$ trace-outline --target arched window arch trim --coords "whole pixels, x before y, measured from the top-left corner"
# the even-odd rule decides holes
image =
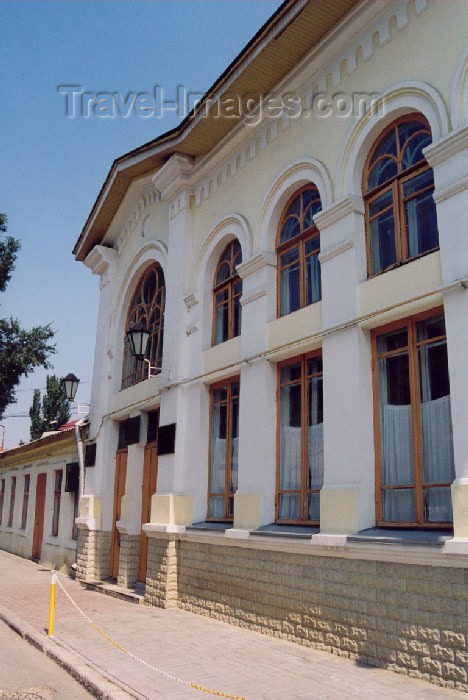
[[[322,208],[320,193],[318,187],[313,183],[309,182],[298,189],[289,197],[283,209],[278,225],[276,237],[276,253],[278,257],[277,272],[277,312],[280,317],[321,300],[321,287],[319,255],[320,251],[320,232],[313,218]]]
[[[122,381],[121,388],[125,389],[142,381],[148,376],[143,363],[132,356],[126,335],[129,325],[134,322],[142,322],[149,332],[150,336],[148,342],[145,359],[148,359],[152,367],[161,367],[162,362],[164,327],[165,294],[165,278],[163,269],[159,262],[153,262],[144,269],[139,278],[127,309],[126,319],[124,328],[122,372]]]
[[[377,136],[367,157],[362,178],[362,189],[365,206],[367,262],[369,278],[438,249],[437,221],[435,205],[432,196],[434,189],[433,171],[421,151],[432,142],[431,128],[427,119],[418,112],[411,112],[394,120]]]
[[[241,323],[241,311],[240,298],[242,294],[242,281],[237,271],[237,265],[242,264],[242,249],[238,238],[232,238],[225,246],[218,260],[213,277],[213,311],[212,334],[212,345],[217,345],[240,335]]]

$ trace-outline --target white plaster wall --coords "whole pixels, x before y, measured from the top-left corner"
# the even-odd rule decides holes
[[[75,562],[76,552],[76,541],[72,539],[74,512],[74,494],[65,492],[66,463],[77,462],[76,450],[70,449],[59,454],[36,459],[28,463],[9,468],[0,468],[0,479],[6,478],[6,488],[2,524],[0,528],[0,548],[27,558],[31,558],[35,510],[37,475],[43,473],[47,473],[46,496],[44,510],[44,523],[41,562],[57,568],[64,566],[68,568]],[[52,536],[52,528],[55,470],[63,469],[62,487],[58,535]],[[21,522],[23,505],[24,477],[30,474],[30,486],[26,527],[22,531]],[[14,513],[12,528],[7,527],[10,505],[11,481],[12,476],[17,477]]]
[[[274,472],[274,450],[270,444],[276,431],[274,411],[262,405],[261,429],[247,417],[260,396],[269,401],[276,391],[275,361],[321,346],[320,336],[333,325],[378,312],[392,304],[394,317],[415,309],[414,297],[426,295],[461,272],[455,245],[447,244],[443,261],[438,252],[372,280],[366,280],[365,237],[361,187],[362,168],[371,145],[385,125],[401,114],[421,110],[432,125],[434,140],[442,139],[460,119],[460,85],[464,84],[465,36],[452,30],[466,21],[465,2],[399,1],[364,3],[354,22],[303,61],[282,86],[303,91],[319,83],[332,94],[377,93],[385,95],[384,117],[336,117],[264,122],[257,127],[238,127],[211,155],[198,159],[175,193],[162,199],[151,187],[151,175],[131,186],[103,242],[114,247],[106,264],[97,259],[90,265],[101,278],[101,295],[93,385],[91,437],[98,440],[98,462],[87,478],[87,492],[102,500],[102,529],[111,528],[116,436],[115,420],[161,404],[161,424],[177,422],[176,453],[159,459],[158,493],[187,494],[194,498],[194,520],[205,518],[208,463],[209,383],[220,377],[241,371],[242,440],[239,482],[246,495],[262,489],[272,497],[265,480]],[[282,207],[294,190],[310,180],[319,186],[323,207],[322,250],[328,254],[322,303],[276,320],[276,275],[274,257],[276,229]],[[162,262],[168,290],[163,365],[171,368],[171,378],[145,381],[137,387],[119,391],[125,312],[141,272],[152,259]],[[219,253],[234,236],[241,242],[244,263],[258,255],[274,256],[244,278],[244,298],[259,293],[258,299],[245,307],[241,338],[211,349],[212,279]],[[344,362],[342,342],[331,337],[323,345],[325,366],[330,373],[339,361],[339,371],[324,383],[336,403],[339,390],[332,384],[350,373],[355,377],[351,388],[360,394],[348,410],[371,419],[372,405],[366,368],[370,371],[365,330],[354,334],[352,359]],[[365,445],[343,471],[330,459],[329,488],[350,485],[360,488],[357,525],[372,525],[373,502],[372,461],[372,441],[367,420]],[[272,371],[246,370],[253,354],[267,356]],[[335,433],[343,433],[328,410],[327,443],[333,447]],[[271,503],[261,507],[262,522],[271,517]],[[377,316],[366,325],[376,325],[389,319]],[[341,446],[335,459],[343,461],[346,450]],[[432,42],[433,36],[450,37],[450,41]],[[436,295],[420,304],[441,303]],[[461,165],[452,175],[461,178]],[[451,115],[451,104],[458,116]]]

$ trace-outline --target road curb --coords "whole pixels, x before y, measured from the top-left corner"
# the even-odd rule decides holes
[[[103,677],[84,662],[77,658],[57,644],[53,639],[40,634],[33,627],[6,608],[0,605],[0,619],[14,631],[29,643],[47,656],[76,680],[89,692],[99,700],[134,700],[135,696],[125,692],[122,688]]]

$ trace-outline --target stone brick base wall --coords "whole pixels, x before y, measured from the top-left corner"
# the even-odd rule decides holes
[[[213,617],[260,632],[423,679],[441,685],[467,691],[468,648],[466,633],[468,629],[468,569],[402,564],[301,554],[178,540],[167,536],[149,540],[146,603],[162,607],[177,606],[188,611]]]
[[[120,539],[119,576],[118,574],[117,584],[122,587],[127,588],[133,586],[138,579],[139,567],[140,535],[131,535],[121,534]]]
[[[145,601],[147,604],[166,608],[177,607],[178,599],[177,585],[178,573],[178,543],[175,536],[167,535],[156,538],[149,538],[148,545],[147,568],[147,573],[145,595]]]
[[[110,560],[111,532],[99,531],[91,531],[84,529],[79,529],[78,533],[77,552],[77,569],[76,578],[80,580],[101,580],[110,576]]]

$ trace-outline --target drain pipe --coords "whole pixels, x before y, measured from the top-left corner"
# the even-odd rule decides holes
[[[78,516],[79,518],[81,500],[84,492],[84,484],[85,474],[83,442],[81,432],[81,427],[77,422],[74,427],[77,451],[79,470],[79,479],[78,502]],[[76,574],[77,566],[78,547],[76,547],[75,556],[75,563],[71,567],[74,573]]]
[[[77,450],[79,469],[79,505],[84,492],[84,485],[85,471],[84,464],[83,443],[81,434],[80,425],[76,424],[74,427],[75,431],[75,435]]]

